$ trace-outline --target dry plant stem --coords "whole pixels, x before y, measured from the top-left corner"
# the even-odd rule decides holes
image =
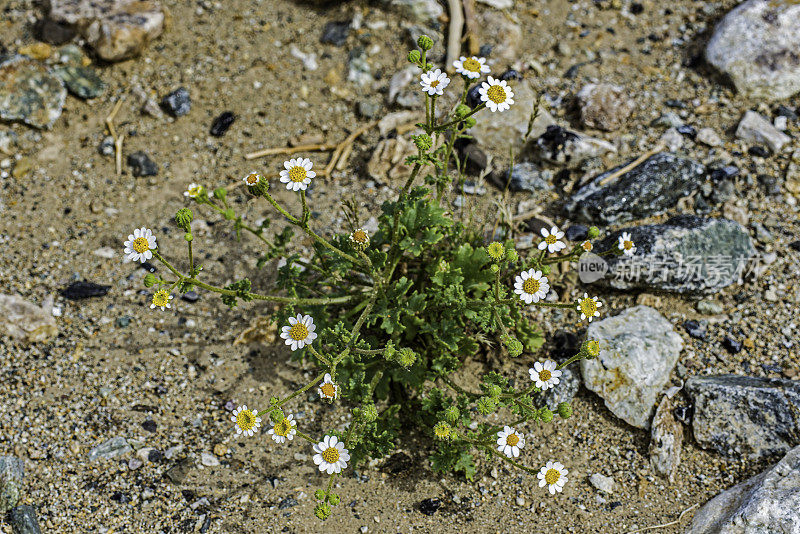
[[[598,182],[598,185],[602,186],[607,184],[636,167],[651,156],[661,151],[665,148],[661,143],[655,147],[641,155],[630,163],[609,175]]]
[[[466,31],[464,36],[467,46],[467,51],[469,55],[477,55],[479,52],[479,44],[477,36],[475,32],[477,26],[475,13],[474,0],[463,0],[463,9],[466,26]]]
[[[123,142],[125,138],[124,133],[116,139],[114,144],[115,148],[115,157],[116,171],[117,175],[122,175],[122,150]]]
[[[461,44],[461,39],[464,23],[464,18],[461,0],[448,0],[448,5],[450,17],[448,29],[448,41],[446,57],[446,68],[448,72],[453,72],[453,62],[460,56]]]
[[[105,118],[105,123],[110,134],[114,140],[115,150],[116,174],[121,176],[122,170],[122,144],[124,139],[124,135],[118,136],[113,122],[125,99],[125,94],[123,93],[117,101],[109,115]]]
[[[364,133],[377,125],[379,121],[376,120],[362,126],[350,134],[345,140],[338,144],[327,166],[319,174],[323,176],[329,177],[342,153],[346,147],[352,145],[357,138]]]
[[[322,143],[320,144],[299,145],[294,147],[278,147],[265,149],[249,153],[245,155],[245,160],[251,160],[266,156],[284,154],[289,155],[300,152],[326,151],[335,149],[338,145],[334,143]]]
[[[671,522],[642,528],[630,531],[625,534],[634,534],[639,532],[643,532],[648,530],[652,530],[674,525],[679,523],[682,519],[684,515],[695,508],[699,506],[699,503],[695,503],[695,504],[683,510],[677,519]]]

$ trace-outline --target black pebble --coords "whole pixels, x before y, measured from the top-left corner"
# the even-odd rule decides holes
[[[758,145],[756,145],[748,148],[748,153],[753,156],[761,157],[765,158],[770,156],[770,151],[765,147]]]
[[[781,194],[781,188],[777,178],[771,175],[767,174],[760,174],[756,177],[759,184],[764,190],[766,194],[772,195]]]
[[[565,235],[566,239],[572,242],[581,241],[585,241],[588,237],[588,227],[584,225],[575,224],[568,227],[565,231]]]
[[[440,499],[436,498],[430,498],[422,500],[419,504],[419,509],[422,514],[430,516],[434,514],[440,507],[441,503]]]
[[[298,505],[298,501],[292,496],[288,496],[281,500],[278,506],[279,509],[285,509],[296,506]]]
[[[796,251],[800,252],[800,240],[798,240],[791,242],[789,245],[789,247]]]
[[[790,108],[783,105],[780,105],[777,112],[778,116],[783,116],[792,121],[798,120],[798,116],[796,112]]]
[[[55,45],[62,45],[72,40],[76,35],[76,31],[71,27],[67,25],[63,25],[50,19],[46,18],[36,23],[34,27],[34,31],[39,40]]]
[[[215,118],[210,129],[210,134],[215,137],[219,137],[223,136],[234,122],[236,117],[232,112],[226,111]]]
[[[687,107],[685,103],[683,101],[675,99],[670,99],[665,102],[665,103],[667,107],[678,109],[684,109]]]
[[[521,74],[517,71],[513,69],[507,69],[502,75],[501,73],[500,79],[505,81],[514,80],[518,80],[522,79]]]
[[[28,534],[41,534],[41,530],[36,517],[35,507],[27,505],[20,505],[10,510],[7,517],[8,521],[12,528],[15,534],[21,533]]]
[[[115,501],[121,504],[125,504],[131,501],[131,499],[129,495],[125,493],[119,491],[115,491],[111,496],[111,500]]]
[[[742,350],[742,343],[739,341],[732,338],[728,336],[725,336],[722,341],[723,347],[731,353],[736,354]]]
[[[148,456],[148,461],[153,463],[157,463],[163,461],[165,457],[163,452],[154,448],[153,450],[149,451]]]
[[[673,409],[673,415],[677,420],[686,425],[690,424],[692,415],[692,408],[685,406],[678,406]]]
[[[493,49],[492,45],[485,44],[480,47],[479,52],[479,56],[488,58],[491,54]]]
[[[191,108],[191,101],[188,89],[181,87],[168,94],[162,99],[161,104],[162,108],[174,117],[178,117],[188,114]]]
[[[140,264],[140,268],[141,268],[150,273],[154,273],[158,270],[157,269],[154,265],[148,262],[144,262]]]
[[[461,152],[462,157],[466,159],[466,171],[470,174],[479,174],[486,169],[488,162],[487,156],[479,147],[476,143],[471,143],[466,145]]]
[[[147,431],[150,432],[156,432],[157,428],[157,426],[156,422],[150,419],[147,419],[141,423],[142,428]]]
[[[706,332],[705,327],[701,325],[698,321],[694,320],[689,320],[683,323],[684,328],[690,336],[697,339],[704,340],[706,336]]]
[[[474,85],[468,92],[466,101],[467,105],[473,108],[477,107],[481,102],[480,94],[479,89],[480,91],[480,85]]]
[[[82,281],[80,282],[75,282],[61,290],[61,295],[66,298],[72,300],[79,300],[89,298],[106,296],[111,286],[97,284],[92,282]]]
[[[137,177],[156,176],[158,173],[158,166],[147,154],[141,151],[137,151],[129,155],[127,159],[127,163],[132,169],[133,175]]]
[[[324,26],[320,42],[324,44],[332,44],[336,46],[344,46],[350,31],[350,21],[330,21]]]
[[[727,166],[713,169],[710,173],[710,177],[714,182],[727,178],[732,178],[738,175],[740,171],[739,168],[734,165],[729,165]]]
[[[181,299],[187,302],[193,303],[199,300],[200,296],[197,292],[193,291],[188,291],[181,296]]]
[[[630,9],[630,13],[634,15],[636,15],[640,14],[644,11],[644,7],[642,3],[635,2],[631,4]]]
[[[677,131],[681,134],[689,137],[693,139],[695,138],[697,134],[696,130],[693,126],[689,125],[682,125],[677,127]]]

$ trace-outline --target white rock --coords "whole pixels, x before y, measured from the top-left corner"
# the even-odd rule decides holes
[[[600,342],[600,353],[597,359],[581,361],[581,370],[586,387],[603,398],[610,411],[633,426],[646,429],[650,427],[650,421],[657,395],[662,391],[684,345],[680,335],[675,332],[671,323],[653,308],[646,306],[638,306],[624,310],[621,314],[589,325],[587,337]]]
[[[672,152],[676,152],[683,146],[684,140],[683,136],[678,132],[676,128],[672,127],[665,131],[662,135],[660,139],[663,144],[664,144],[668,151]]]
[[[203,466],[211,467],[220,465],[220,461],[214,454],[207,452],[201,452],[201,462]]]
[[[697,133],[696,137],[697,141],[706,145],[714,147],[718,147],[723,145],[723,142],[719,135],[711,128],[701,128]]]
[[[782,132],[775,128],[771,122],[761,115],[748,109],[736,129],[736,137],[748,143],[759,144],[765,144],[775,153],[780,152],[782,147],[791,141],[791,138]]]
[[[24,339],[32,343],[47,341],[58,333],[57,325],[52,313],[53,298],[49,297],[41,307],[27,301],[16,295],[10,295],[0,294],[0,334],[4,334],[16,339]]]
[[[800,90],[800,3],[795,0],[749,0],[737,6],[719,22],[707,46],[705,54],[709,63],[730,76],[738,91],[751,98],[778,99],[788,98]]]
[[[383,3],[388,5],[398,11],[402,14],[422,22],[431,22],[435,21],[444,14],[444,8],[435,0],[382,0]]]
[[[686,534],[762,534],[773,533],[796,534],[800,533],[800,447],[795,447],[775,466],[716,496],[696,512]]]
[[[615,482],[612,477],[607,477],[599,473],[595,473],[590,476],[589,480],[592,485],[597,489],[604,493],[610,494],[613,493]]]
[[[478,2],[488,5],[497,9],[507,9],[512,8],[515,0],[478,0]]]

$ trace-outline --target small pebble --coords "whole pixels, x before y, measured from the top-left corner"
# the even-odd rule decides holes
[[[61,295],[66,298],[72,300],[78,300],[105,296],[111,287],[107,285],[102,285],[86,281],[81,281],[79,282],[75,282],[60,291]]]
[[[231,111],[226,111],[215,118],[210,129],[210,135],[217,137],[223,136],[234,122],[236,117]]]
[[[132,168],[133,176],[138,177],[156,176],[158,173],[158,166],[144,151],[138,151],[128,155],[127,164]]]
[[[161,104],[162,108],[174,117],[179,117],[188,114],[191,108],[191,101],[188,89],[181,87],[168,94],[162,99]]]

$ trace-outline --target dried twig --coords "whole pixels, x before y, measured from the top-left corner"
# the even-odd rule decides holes
[[[464,41],[467,46],[467,51],[469,55],[478,55],[480,46],[476,32],[477,26],[474,0],[462,0],[463,8],[466,26],[466,31],[464,37]]]
[[[329,176],[335,167],[337,162],[346,148],[354,143],[355,140],[361,135],[378,124],[378,120],[364,125],[353,132],[343,141],[338,144],[327,166],[318,174],[322,176]]]
[[[287,155],[299,152],[326,151],[335,149],[338,145],[333,143],[321,143],[317,144],[302,145],[291,147],[282,147],[270,148],[257,151],[245,155],[245,160],[250,160],[271,155],[285,154]]]
[[[641,155],[637,158],[627,165],[621,168],[599,181],[597,185],[603,186],[634,168],[640,164],[645,160],[654,154],[661,151],[665,148],[662,144],[657,145],[657,146]]]
[[[638,529],[627,532],[626,534],[634,534],[640,532],[661,528],[674,525],[679,523],[685,514],[697,507],[700,503],[697,503],[682,511],[678,518],[672,522],[651,526]]]
[[[448,41],[446,55],[446,62],[447,70],[451,72],[453,63],[460,55],[461,47],[461,39],[464,23],[464,18],[462,4],[462,0],[448,0],[450,19],[448,29]]]
[[[117,175],[122,175],[122,148],[125,135],[123,134],[116,139],[114,143],[115,147],[115,155],[116,171]]]
[[[115,152],[116,171],[117,175],[121,175],[122,171],[122,145],[124,138],[124,133],[122,136],[118,136],[114,125],[114,120],[122,105],[125,99],[125,93],[123,93],[117,101],[112,109],[112,110],[105,120],[106,125],[110,134],[114,140]]]

